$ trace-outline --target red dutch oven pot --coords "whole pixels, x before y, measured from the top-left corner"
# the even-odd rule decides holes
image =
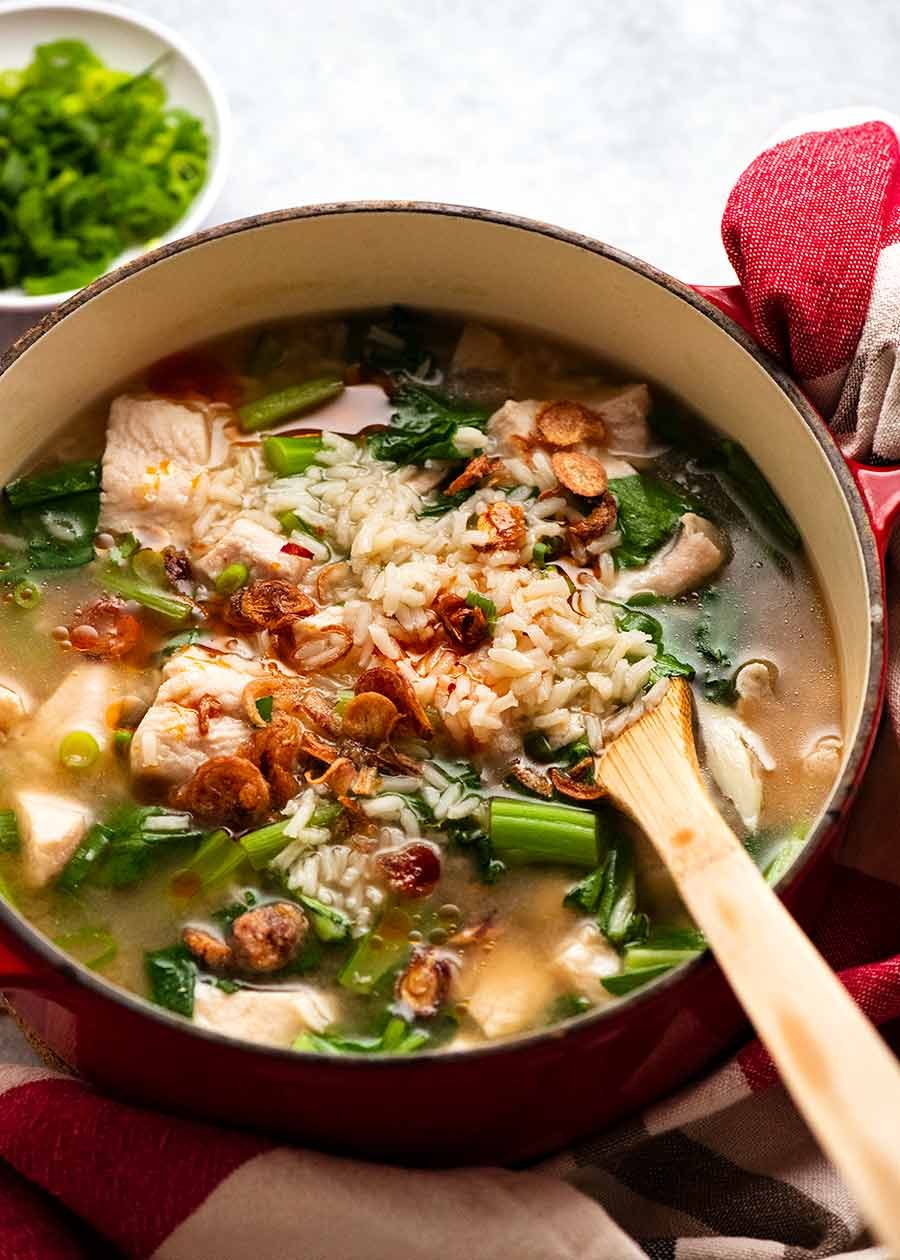
[[[155,251],[84,290],[28,332],[0,362],[0,473],[4,480],[78,414],[163,355],[241,327],[286,317],[330,314],[400,302],[530,329],[586,348],[634,378],[661,384],[746,446],[793,513],[830,608],[841,672],[845,750],[843,770],[807,846],[778,889],[803,925],[814,921],[841,826],[872,747],[883,700],[885,634],[883,556],[890,528],[900,508],[900,472],[846,464],[814,410],[789,378],[753,341],[739,290],[692,289],[632,257],[582,236],[511,216],[433,204],[367,203],[290,210],[231,223]],[[344,1153],[412,1163],[523,1162],[598,1130],[679,1085],[733,1045],[744,1027],[742,1015],[714,961],[702,958],[607,1008],[578,1017],[566,1025],[477,1049],[381,1060],[367,1056],[326,1058],[255,1046],[199,1029],[110,984],[70,959],[6,905],[0,902],[0,986],[18,1016],[72,1069],[119,1098],[286,1135],[300,1142]]]

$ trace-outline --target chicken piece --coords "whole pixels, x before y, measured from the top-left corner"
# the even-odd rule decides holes
[[[503,443],[509,444],[512,438],[518,438],[531,441],[536,440],[535,420],[538,413],[546,403],[538,400],[526,400],[522,401],[508,400],[491,416],[487,428],[488,433]]]
[[[660,550],[646,567],[623,572],[616,583],[613,592],[616,598],[624,600],[638,592],[650,592],[660,597],[669,598],[700,587],[719,569],[726,559],[726,541],[720,530],[708,520],[690,512],[681,516],[681,528],[673,541]]]
[[[580,400],[601,418],[606,431],[605,445],[613,452],[636,457],[646,455],[654,444],[653,434],[647,422],[651,407],[651,396],[646,384],[632,384]]]
[[[200,1027],[256,1043],[287,1047],[304,1031],[321,1032],[336,1021],[339,1013],[336,1000],[311,985],[293,985],[289,988],[263,990],[241,989],[229,994],[211,983],[197,983],[195,991],[193,1020]]]
[[[455,388],[464,391],[467,396],[481,399],[509,393],[516,355],[503,337],[494,331],[477,324],[466,324],[455,349],[449,368],[448,376]]]
[[[840,769],[844,748],[843,741],[839,735],[830,734],[819,737],[803,754],[803,768],[807,775],[820,780],[829,781],[835,778]]]
[[[205,735],[201,729],[201,718],[197,710],[174,703],[157,701],[150,707],[133,736],[130,751],[131,771],[136,776],[163,780],[174,786],[184,784],[205,761],[212,758],[235,755],[248,736],[250,725],[235,717],[226,715],[209,718]]]
[[[289,543],[283,536],[252,520],[239,518],[217,542],[200,558],[194,558],[194,568],[201,578],[212,582],[230,565],[240,563],[246,566],[251,579],[282,578],[291,582],[298,582],[310,566],[312,556],[294,554],[295,544]]]
[[[741,667],[735,678],[735,687],[740,700],[757,701],[772,697],[773,692],[771,670],[769,665],[762,661],[752,661]]]
[[[467,967],[462,978],[460,996],[465,998],[469,1015],[478,1023],[485,1036],[490,1039],[511,1035],[534,1023],[547,1007],[554,996],[555,986],[553,978],[547,969],[536,965],[534,953],[524,942],[500,938],[489,953],[479,953],[471,968]]]
[[[36,790],[21,790],[15,794],[15,808],[21,834],[23,851],[23,868],[26,881],[33,887],[43,887],[61,872],[80,843],[92,821],[91,811],[82,803],[54,793]]]
[[[606,940],[593,920],[588,920],[581,923],[563,939],[553,959],[553,967],[567,986],[597,1004],[610,1000],[611,996],[603,986],[602,980],[616,974],[621,970],[621,960],[619,954]]]
[[[103,460],[100,529],[134,534],[143,545],[158,548],[166,546],[184,547],[190,542],[195,511],[191,501],[197,477],[209,466],[211,446],[210,426],[203,412],[168,401],[121,396],[112,403]]]
[[[68,732],[85,730],[95,738],[102,753],[110,748],[113,733],[106,717],[121,694],[120,679],[114,667],[98,662],[82,662],[70,671],[49,698],[41,704],[30,721],[15,733],[31,759],[35,757],[54,766],[58,764],[59,743]]]
[[[214,652],[199,644],[194,644],[172,656],[163,669],[163,680],[156,698],[156,703],[172,703],[192,708],[205,696],[214,697],[222,713],[236,718],[244,715],[243,694],[249,680],[260,676],[263,672],[258,660],[231,653],[226,654]]]
[[[751,661],[741,667],[735,677],[735,688],[737,695],[736,709],[738,717],[744,720],[752,720],[753,716],[774,699],[773,677],[777,677],[776,667],[763,661]]]
[[[33,702],[30,696],[21,686],[7,679],[0,682],[0,736],[8,735],[16,727],[32,712]]]
[[[700,702],[698,706],[698,718],[706,754],[706,763],[711,775],[722,794],[732,801],[744,825],[752,832],[758,828],[763,798],[762,772],[774,770],[775,763],[761,738],[744,723],[721,706]]]

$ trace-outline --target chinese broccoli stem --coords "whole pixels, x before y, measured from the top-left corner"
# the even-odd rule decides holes
[[[489,836],[495,857],[511,865],[551,863],[593,868],[598,864],[597,817],[592,811],[556,803],[496,798],[490,802]]]

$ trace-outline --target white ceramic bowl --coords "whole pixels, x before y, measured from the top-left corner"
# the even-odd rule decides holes
[[[170,104],[184,108],[201,119],[211,140],[207,181],[180,221],[164,236],[127,252],[113,262],[110,268],[135,257],[149,249],[195,231],[205,222],[222,189],[230,160],[232,137],[230,112],[224,92],[204,60],[175,33],[154,21],[110,4],[60,0],[53,4],[15,0],[0,3],[0,69],[24,67],[30,62],[35,45],[63,38],[83,39],[111,68],[138,73],[167,51],[173,55],[158,72],[167,89]],[[37,315],[59,304],[68,294],[29,296],[18,288],[0,290],[0,311]]]

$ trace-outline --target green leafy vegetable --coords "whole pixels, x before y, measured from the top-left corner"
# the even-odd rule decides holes
[[[802,544],[801,536],[795,524],[763,474],[741,445],[729,439],[721,438],[718,444],[721,467],[747,504],[779,539],[792,550],[797,550]]]
[[[189,1018],[193,1015],[194,995],[197,973],[197,966],[189,952],[182,943],[174,946],[145,953],[145,968],[148,980],[151,1000],[159,1006]]]
[[[54,942],[82,962],[90,969],[97,970],[108,964],[117,956],[118,950],[117,942],[110,932],[101,928],[84,927],[55,937]]]
[[[273,697],[271,695],[261,697],[255,702],[255,706],[262,720],[266,723],[271,722],[273,714],[273,708],[274,702]]]
[[[28,68],[0,74],[0,285],[20,285],[30,294],[55,294],[84,285],[107,269],[111,261],[129,247],[163,235],[182,217],[206,180],[210,144],[201,121],[183,110],[167,106],[165,89],[153,66],[136,76],[107,68],[85,43],[70,38],[38,46]]]
[[[16,853],[20,848],[21,842],[16,813],[12,810],[0,810],[0,853]]]
[[[362,347],[362,360],[370,368],[393,376],[414,375],[421,378],[431,375],[433,368],[433,360],[422,339],[422,319],[415,311],[403,306],[395,305],[388,316],[372,324],[367,331]]]
[[[735,664],[740,626],[740,609],[733,592],[722,588],[711,588],[702,595],[700,616],[695,631],[695,646],[706,665],[703,687],[706,698],[714,702],[724,704],[733,703],[736,698],[735,681]]]
[[[169,638],[158,652],[161,659],[167,659],[180,650],[197,642],[200,637],[200,630],[196,627],[192,627]]]
[[[609,480],[609,488],[615,495],[618,506],[617,529],[622,533],[623,541],[613,552],[617,564],[624,568],[638,567],[646,563],[650,558],[674,532],[682,515],[694,505],[680,489],[641,473]]]
[[[163,807],[126,805],[114,811],[104,823],[93,826],[73,854],[57,881],[57,887],[69,892],[75,892],[85,880],[103,887],[125,887],[138,882],[148,874],[157,853],[177,844],[195,843],[203,838],[203,833],[194,826],[189,814]]]
[[[443,398],[418,386],[406,384],[396,392],[393,399],[396,409],[387,428],[369,438],[370,447],[376,458],[402,465],[420,465],[430,459],[459,460],[467,457],[455,446],[454,439],[459,428],[465,426],[484,430],[489,418],[488,410],[465,403]]]
[[[419,519],[440,516],[460,506],[470,498],[474,492],[473,488],[468,488],[451,495],[447,495],[443,493],[438,493],[433,501],[425,505],[418,514]]]
[[[493,601],[473,590],[466,595],[466,604],[471,608],[480,610],[484,615],[489,633],[493,634],[496,625],[497,615],[496,606]]]
[[[616,614],[616,626],[621,631],[636,630],[646,634],[657,648],[651,682],[667,676],[682,676],[692,680],[695,671],[691,666],[665,650],[662,624],[655,618],[635,608],[623,606],[621,611]]]
[[[362,1053],[369,1054],[391,1053],[396,1054],[412,1053],[421,1048],[430,1040],[429,1032],[412,1026],[399,1016],[391,1016],[380,1035],[303,1032],[293,1043],[293,1049],[304,1052],[329,1055]]]
[[[166,592],[142,581],[127,569],[112,562],[100,566],[96,579],[103,588],[126,599],[133,600],[174,624],[180,624],[189,619],[193,611],[193,604],[189,599]]]
[[[624,953],[624,970],[617,975],[605,979],[601,982],[610,993],[619,996],[629,992],[668,972],[674,967],[698,957],[706,948],[705,938],[698,930],[660,926],[647,933],[643,940],[626,946]]]
[[[84,460],[64,464],[48,470],[17,479],[7,484],[5,491],[9,503],[15,510],[86,492],[97,491],[100,487],[100,464],[95,461]]]

